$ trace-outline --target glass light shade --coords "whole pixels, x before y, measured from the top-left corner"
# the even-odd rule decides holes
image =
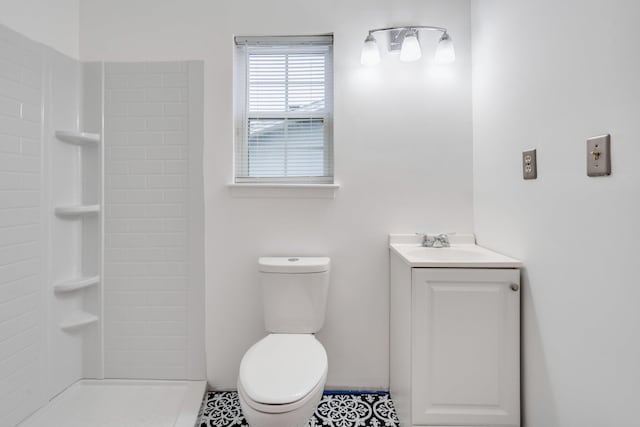
[[[441,38],[438,44],[435,56],[435,62],[438,64],[447,64],[451,63],[455,61],[455,51],[453,42],[450,36],[446,32]]]
[[[408,33],[404,38],[401,48],[400,56],[400,60],[404,62],[409,62],[416,61],[421,58],[421,50],[419,42],[415,33]]]
[[[378,64],[380,61],[380,52],[375,38],[370,34],[369,34],[365,40],[363,48],[361,54],[361,63],[366,66],[370,66]]]

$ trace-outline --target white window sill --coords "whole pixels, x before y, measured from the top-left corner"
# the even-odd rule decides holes
[[[335,198],[335,192],[340,188],[340,184],[303,184],[257,183],[232,183],[226,185],[230,190],[232,197],[237,198],[302,198],[331,199]]]

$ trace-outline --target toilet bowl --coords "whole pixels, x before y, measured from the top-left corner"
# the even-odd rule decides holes
[[[251,427],[304,427],[320,401],[326,380],[328,365],[326,351],[319,341],[311,334],[269,334],[250,348],[242,359],[238,381],[238,394],[243,413]]]

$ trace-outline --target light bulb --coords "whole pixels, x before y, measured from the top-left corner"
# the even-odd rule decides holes
[[[445,32],[440,39],[437,48],[435,56],[435,62],[438,64],[447,64],[451,63],[455,61],[455,51],[454,47],[453,42],[450,36]]]
[[[400,60],[404,62],[411,62],[416,61],[421,58],[421,50],[419,42],[416,35],[415,31],[414,31],[407,34],[404,38],[401,48],[400,56]]]
[[[378,64],[380,61],[380,52],[375,38],[370,33],[366,38],[364,44],[361,54],[361,63],[366,66],[370,66]]]

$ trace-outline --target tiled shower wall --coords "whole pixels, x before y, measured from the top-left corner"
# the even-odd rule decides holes
[[[111,378],[200,379],[204,377],[202,292],[198,293],[202,283],[202,190],[197,177],[201,168],[201,144],[195,142],[202,127],[195,124],[202,112],[201,102],[202,92],[201,64],[190,62],[105,64],[105,270],[105,376]]]
[[[42,366],[43,302],[42,298],[44,265],[43,254],[42,194],[43,190],[41,161],[42,157],[41,135],[42,129],[42,76],[45,51],[43,47],[0,26],[0,426],[11,426],[37,408],[43,371]]]
[[[141,64],[108,64],[105,94],[106,204],[105,338],[105,377],[204,379],[204,322],[202,148],[202,62]],[[52,309],[53,254],[71,250],[63,245],[53,245],[51,238],[53,211],[54,192],[61,189],[52,178],[52,164],[61,167],[52,156],[52,147],[63,148],[52,134],[57,128],[71,130],[78,126],[78,100],[67,84],[75,85],[77,62],[0,25],[0,426],[14,426],[49,400],[57,392],[55,376],[65,369],[81,372],[87,355],[69,358],[56,351],[61,341],[50,335],[58,326]]]

